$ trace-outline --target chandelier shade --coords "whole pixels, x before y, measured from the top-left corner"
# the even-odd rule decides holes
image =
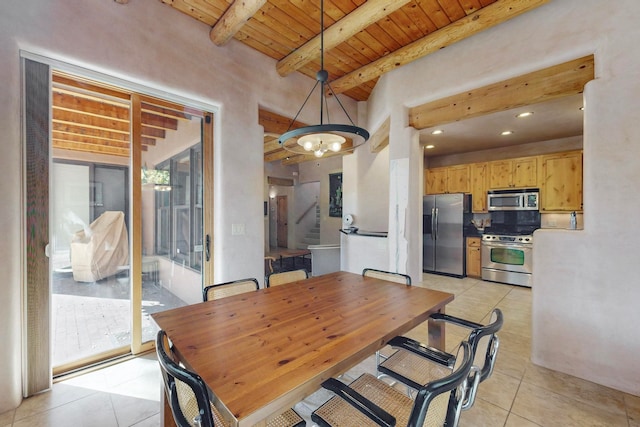
[[[328,74],[324,67],[324,0],[320,1],[320,24],[321,68],[316,75],[316,82],[289,126],[289,129],[278,138],[279,145],[284,149],[292,153],[306,155],[313,154],[317,157],[321,157],[328,152],[351,151],[368,140],[370,135],[368,131],[355,125],[344,107],[328,82]],[[319,86],[320,96],[320,124],[312,125],[291,129],[296,120],[314,91]],[[329,113],[327,95],[332,95],[351,124],[342,124],[324,123],[325,109],[328,120]]]

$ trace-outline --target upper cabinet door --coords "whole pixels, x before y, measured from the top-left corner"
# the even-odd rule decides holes
[[[562,153],[541,156],[543,172],[541,187],[541,211],[547,212],[558,211],[580,211],[583,209],[582,202],[582,151]]]
[[[533,187],[537,187],[537,157],[526,157],[528,158],[513,159],[513,186],[516,188]]]
[[[447,192],[447,172],[446,168],[438,168],[434,169],[427,169],[425,172],[425,194],[443,194]]]
[[[513,176],[513,160],[502,160],[500,161],[493,161],[489,162],[489,185],[491,189],[509,188],[512,186]]]
[[[472,198],[472,212],[477,213],[483,213],[488,212],[487,201],[487,186],[488,176],[487,172],[488,164],[485,162],[481,163],[475,163],[470,165],[470,182]]]
[[[495,161],[489,162],[489,180],[490,189],[515,188],[537,187],[537,157],[526,157],[522,158]]]
[[[465,165],[453,166],[447,168],[447,193],[470,193],[469,165]]]

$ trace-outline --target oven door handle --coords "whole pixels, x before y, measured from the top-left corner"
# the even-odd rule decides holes
[[[482,242],[482,246],[483,245],[489,248],[499,248],[516,249],[520,249],[524,250],[533,248],[531,244],[513,243],[508,243],[488,242]]]

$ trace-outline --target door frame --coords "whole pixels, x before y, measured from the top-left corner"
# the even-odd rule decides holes
[[[30,197],[24,190],[22,198],[26,207],[24,220],[25,238],[23,244],[25,280],[24,287],[24,302],[23,348],[25,364],[23,387],[23,396],[29,396],[50,388],[52,375],[51,357],[41,357],[49,353],[52,344],[49,330],[51,297],[50,286],[51,276],[48,259],[45,255],[51,238],[49,228],[50,212],[48,202],[44,203],[41,199],[48,196],[50,184],[51,144],[51,85],[53,71],[67,73],[106,85],[112,85],[132,94],[132,103],[144,99],[203,111],[203,202],[204,207],[203,232],[209,242],[213,242],[214,218],[214,193],[205,189],[214,189],[214,121],[219,119],[219,108],[215,105],[169,93],[161,89],[139,84],[55,59],[20,50],[20,55],[24,74],[26,61],[31,61],[48,67],[48,98],[40,100],[49,110],[49,117],[42,144],[47,145],[47,159],[40,158],[36,161],[47,163],[39,166],[37,180],[44,189]],[[141,190],[141,177],[139,173],[130,173],[131,202],[129,208],[132,231],[130,238],[130,249],[131,276],[133,281],[131,299],[133,314],[141,311],[142,240],[140,202]],[[131,115],[131,171],[141,170],[141,120]],[[153,349],[154,342],[141,343],[141,316],[132,315],[134,324],[132,328],[131,353],[137,354]],[[204,259],[202,270],[203,284],[213,279],[213,247],[209,247],[210,256]],[[33,166],[29,161],[28,137],[26,129],[23,133],[25,184]],[[28,236],[36,227],[41,238],[30,240]],[[34,289],[45,289],[49,296],[35,295]],[[23,94],[27,83],[23,80]],[[43,258],[46,262],[38,262]]]

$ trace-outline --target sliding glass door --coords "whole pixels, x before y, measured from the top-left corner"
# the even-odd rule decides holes
[[[212,241],[212,166],[213,141],[212,114],[180,103],[144,95],[139,92],[60,71],[50,71],[50,104],[48,157],[51,168],[47,178],[34,180],[35,184],[49,189],[50,210],[43,204],[43,213],[36,207],[27,214],[27,222],[38,217],[48,218],[49,238],[48,248],[50,293],[43,305],[51,307],[51,339],[51,361],[37,360],[27,363],[40,366],[37,370],[53,369],[54,376],[127,353],[136,354],[152,348],[156,330],[150,315],[155,312],[201,301],[203,284],[212,274],[212,250],[206,243]],[[49,320],[38,318],[36,307],[28,321],[45,331]],[[46,145],[47,138],[40,138],[38,143]]]

